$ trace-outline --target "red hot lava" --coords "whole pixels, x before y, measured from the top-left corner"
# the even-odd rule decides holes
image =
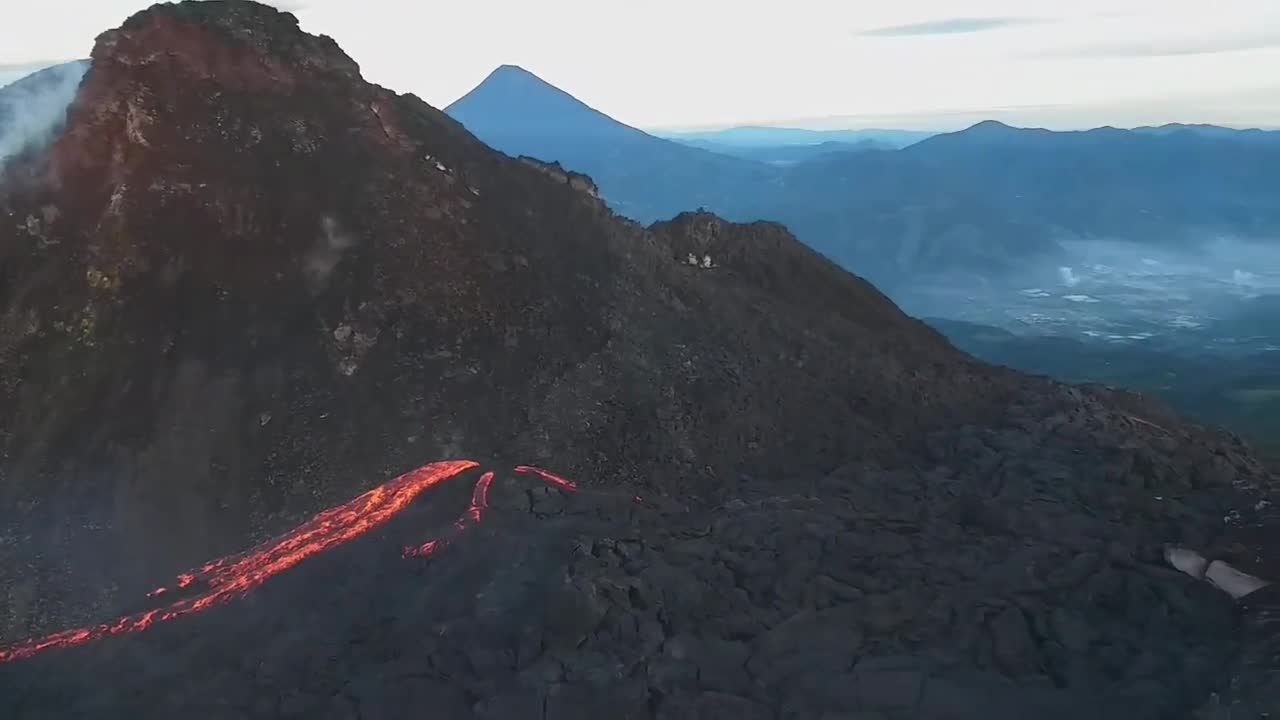
[[[572,492],[577,490],[576,484],[539,468],[525,465],[519,465],[514,468],[514,472],[525,474],[532,474],[536,475],[549,484]]]
[[[292,531],[240,554],[214,560],[196,570],[176,577],[175,588],[182,589],[197,585],[205,590],[199,595],[179,600],[167,606],[122,617],[111,623],[69,630],[43,637],[31,639],[0,649],[0,663],[27,658],[48,649],[74,646],[109,636],[144,630],[151,625],[195,613],[239,597],[278,574],[319,553],[351,540],[384,523],[407,506],[423,492],[478,465],[466,460],[433,463],[404,474],[341,505],[322,511]],[[486,472],[477,480],[469,508],[454,525],[459,532],[479,522],[487,506],[489,490],[494,478],[493,472]],[[574,483],[537,468],[518,466],[515,472],[535,474],[549,484],[571,492],[577,489]],[[437,539],[406,551],[405,556],[426,557],[448,544],[448,539]],[[174,588],[158,588],[147,595],[153,598],[169,592]]]
[[[486,472],[479,479],[474,488],[471,502],[467,510],[453,525],[456,531],[460,532],[481,521],[482,514],[488,504],[488,492],[494,478],[494,472]],[[446,546],[450,540],[443,538],[437,538],[429,541],[415,548],[405,548],[403,557],[428,557]]]

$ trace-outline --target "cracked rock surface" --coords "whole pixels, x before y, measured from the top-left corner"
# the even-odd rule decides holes
[[[1079,547],[1045,536],[995,535],[970,521],[957,478],[846,470],[827,476],[804,493],[761,496],[749,491],[716,507],[693,509],[659,501],[638,506],[625,495],[600,492],[570,495],[503,473],[494,485],[487,519],[430,560],[400,559],[398,541],[442,524],[460,507],[465,490],[438,490],[387,528],[332,551],[236,603],[132,635],[0,667],[19,716],[56,712],[79,716],[105,711],[136,717],[200,716],[393,718],[416,706],[453,717],[656,718],[713,717],[783,718],[864,716],[892,718],[1175,717],[1207,695],[1230,643],[1230,613],[1208,590],[1180,581],[1136,546],[1098,540]]]

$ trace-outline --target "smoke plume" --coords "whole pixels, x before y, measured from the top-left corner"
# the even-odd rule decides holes
[[[341,259],[344,252],[354,244],[352,239],[340,229],[335,219],[329,216],[322,216],[321,221],[322,233],[315,244],[303,259],[303,273],[312,291],[321,291],[326,285],[333,270]]]
[[[65,121],[66,111],[77,91],[81,80],[89,66],[89,61],[83,60],[56,65],[32,74],[0,89],[0,169],[13,156],[32,146],[47,143]]]

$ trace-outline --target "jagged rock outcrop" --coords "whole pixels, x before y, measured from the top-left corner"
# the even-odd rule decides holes
[[[530,164],[495,153],[433,107],[367,83],[331,39],[301,33],[292,15],[246,1],[157,5],[101,37],[64,131],[46,154],[7,168],[0,190],[0,561],[1,639],[112,617],[172,575],[261,539],[412,467],[449,456],[544,464],[602,494],[568,499],[501,480],[494,488],[494,519],[424,566],[402,560],[377,537],[301,566],[245,601],[136,634],[0,667],[0,683],[18,715],[83,714],[382,717],[419,702],[445,716],[808,716],[867,709],[895,716],[929,707],[1002,707],[1018,718],[1043,705],[1117,714],[1197,703],[1231,655],[1225,604],[1158,565],[1158,544],[1172,539],[1226,548],[1224,514],[1254,505],[1269,478],[1239,443],[1097,389],[1070,387],[980,364],[772,224],[737,225],[694,212],[647,229],[616,217],[598,198]],[[403,521],[446,526],[466,502],[443,490]],[[601,499],[634,492],[652,500],[649,510]],[[714,258],[712,269],[682,262],[689,252]]]

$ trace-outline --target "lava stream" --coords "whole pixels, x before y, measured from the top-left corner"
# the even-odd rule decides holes
[[[533,474],[538,476],[546,482],[553,485],[572,492],[578,489],[576,484],[570,481],[555,475],[545,470],[535,467],[524,465],[519,465],[514,468],[514,472],[525,474]]]
[[[213,561],[192,572],[179,575],[175,582],[176,588],[186,588],[201,582],[206,589],[202,594],[176,601],[168,606],[126,616],[106,624],[69,630],[43,637],[31,639],[0,649],[0,663],[30,657],[44,650],[77,645],[108,636],[143,630],[153,624],[188,615],[231,600],[308,558],[350,540],[387,521],[423,492],[478,465],[471,461],[449,461],[430,464],[404,474],[341,505],[322,511],[290,532],[242,553]],[[477,485],[470,515],[478,519],[480,508],[475,507],[477,497],[482,508],[492,473],[487,473]],[[158,588],[147,595],[154,597],[170,592],[173,588]]]
[[[31,639],[0,649],[0,663],[27,658],[48,649],[74,646],[109,636],[144,630],[153,624],[195,613],[236,598],[308,558],[350,540],[387,521],[425,491],[479,465],[472,461],[447,461],[427,465],[400,476],[341,505],[322,511],[292,531],[242,553],[214,560],[191,572],[178,575],[173,588],[161,587],[146,594],[151,598],[199,584],[204,590],[203,594],[178,600],[167,606],[122,617],[111,623],[69,630],[43,637]],[[494,478],[494,472],[486,472],[476,481],[469,507],[454,524],[455,531],[460,532],[479,522],[488,506],[488,494]],[[535,475],[550,485],[571,492],[578,490],[576,484],[539,468],[521,465],[514,468],[515,472]],[[428,557],[449,544],[449,538],[436,538],[414,548],[405,548],[404,557]]]
[[[453,525],[455,531],[461,532],[471,525],[479,522],[488,503],[488,492],[494,478],[494,472],[486,472],[480,477],[474,488],[471,502],[468,508]],[[417,547],[405,548],[403,557],[428,557],[448,545],[449,540],[445,538],[438,538],[429,541]]]
[[[491,472],[486,472],[477,482],[470,505],[467,510],[454,524],[455,531],[461,532],[481,521],[483,513],[488,507],[488,494],[495,474]],[[525,465],[519,465],[514,468],[514,472],[522,474],[533,474],[551,486],[570,492],[577,492],[578,488],[576,484],[542,469]],[[403,557],[428,557],[439,551],[448,545],[450,540],[446,538],[436,538],[416,547],[405,548]],[[638,496],[633,501],[641,502]]]
[[[580,488],[573,482],[553,474],[540,468],[524,465],[519,465],[514,468],[514,472],[525,474],[532,474],[537,476],[547,483],[564,490],[571,492],[577,492]],[[638,505],[646,505],[644,499],[638,495],[631,496],[631,501]]]

